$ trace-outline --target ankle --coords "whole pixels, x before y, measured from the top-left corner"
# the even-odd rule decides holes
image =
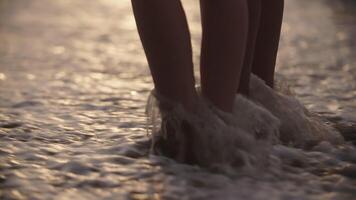
[[[194,112],[196,109],[198,103],[198,99],[199,99],[198,95],[196,91],[194,91],[189,94],[184,96],[184,98],[178,103],[181,103],[185,109],[189,112]]]
[[[159,101],[160,103],[160,108],[164,110],[169,110],[179,104],[183,106],[183,108],[189,112],[194,112],[197,104],[198,102],[198,95],[195,89],[193,90],[183,90],[175,91],[173,92],[172,90],[166,91],[159,91],[155,90],[155,94],[154,94]]]

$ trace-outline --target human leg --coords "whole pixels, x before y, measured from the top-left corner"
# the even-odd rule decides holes
[[[238,87],[245,52],[248,28],[248,13],[246,0],[201,0],[202,22],[203,31],[201,57],[201,75],[202,93],[216,106],[220,109],[227,112],[231,112],[234,98],[236,92]]]
[[[239,88],[238,87],[238,92],[248,96],[249,92],[249,87],[250,75],[253,61],[256,41],[260,21],[261,13],[261,0],[248,0],[249,22],[248,35],[246,51],[244,59],[244,62],[241,74]]]
[[[157,92],[170,99],[182,104],[186,109],[191,110],[193,109],[196,96],[195,87],[195,83],[193,71],[192,52],[189,29],[183,8],[179,0],[132,0],[133,9],[139,33],[146,55]]]
[[[274,83],[274,76],[276,60],[279,42],[282,22],[284,6],[284,0],[262,0],[260,24],[257,37],[256,42],[252,67],[252,72],[260,78],[265,81],[268,86],[273,87]]]

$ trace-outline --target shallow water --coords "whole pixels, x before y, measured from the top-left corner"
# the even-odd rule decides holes
[[[338,1],[324,0],[286,0],[286,13],[278,63],[278,74],[289,82],[300,100],[310,109],[331,120],[347,139],[349,143],[339,146],[333,146],[325,142],[307,151],[279,145],[273,147],[272,152],[275,162],[266,170],[257,171],[256,174],[229,176],[208,171],[195,166],[183,165],[163,157],[147,156],[148,149],[146,128],[146,118],[144,112],[147,97],[152,85],[131,13],[130,2],[126,0],[77,1],[1,0],[0,5],[0,187],[0,198],[5,199],[104,199],[310,199],[356,199],[356,151],[352,143],[356,142],[356,81],[355,38],[356,23],[354,13],[356,6],[351,0]],[[198,51],[200,29],[198,23],[197,5],[185,1],[191,23],[194,52]]]

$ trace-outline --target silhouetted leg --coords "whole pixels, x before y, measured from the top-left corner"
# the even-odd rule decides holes
[[[189,31],[185,14],[182,6],[180,0],[132,0],[133,9],[139,33],[146,55],[156,89],[159,93],[168,98],[183,104],[188,110],[192,110],[196,96],[194,75],[193,73],[192,50]]]
[[[283,15],[284,5],[284,0],[262,0],[261,14],[261,18],[260,25],[256,42],[254,57],[252,68],[252,72],[265,81],[268,86],[273,87],[274,83],[274,76],[276,60],[279,42]]]
[[[246,0],[201,0],[202,21],[203,29],[201,60],[202,93],[214,104],[223,111],[231,112],[234,98],[239,84],[240,76],[245,52],[248,28],[248,13]]]
[[[256,40],[260,21],[261,11],[261,0],[248,0],[248,7],[249,15],[248,13],[249,19],[248,38],[247,43],[246,52],[245,54],[243,67],[241,75],[239,87],[238,92],[248,96],[249,92],[249,84],[251,71],[254,55]]]

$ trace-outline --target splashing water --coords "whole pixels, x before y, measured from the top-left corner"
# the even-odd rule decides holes
[[[291,96],[292,92],[283,82],[277,85],[278,91],[274,91],[265,85],[263,81],[253,75],[250,84],[251,89],[249,99],[240,95],[236,96],[232,114],[225,113],[217,109],[201,97],[195,113],[188,113],[178,104],[168,100],[154,92],[150,95],[147,107],[148,120],[152,127],[151,131],[153,147],[158,149],[162,146],[156,140],[162,140],[169,143],[159,153],[165,155],[166,150],[178,148],[178,154],[189,154],[173,157],[180,162],[185,162],[202,166],[210,171],[225,174],[231,177],[237,177],[239,183],[246,192],[250,191],[244,184],[252,179],[261,181],[254,187],[268,185],[265,192],[270,195],[268,190],[275,191],[274,187],[287,190],[277,195],[299,198],[303,194],[289,190],[298,190],[309,193],[305,199],[312,199],[315,194],[317,200],[326,190],[330,194],[322,197],[323,199],[340,197],[330,191],[345,190],[355,191],[353,182],[344,179],[339,175],[356,174],[356,165],[349,165],[356,159],[354,146],[345,143],[341,134],[328,123],[317,115],[308,111],[295,97]],[[235,199],[239,194],[232,192],[237,188],[226,188],[226,194],[218,197],[225,199]],[[166,129],[166,124],[173,118],[176,126]],[[184,122],[189,123],[193,128],[189,130],[184,128]],[[173,141],[170,141],[170,134],[176,134]],[[351,198],[351,194],[344,194],[345,198]],[[164,130],[158,128],[161,124]],[[189,135],[184,131],[190,131]],[[334,185],[333,181],[339,182]]]

